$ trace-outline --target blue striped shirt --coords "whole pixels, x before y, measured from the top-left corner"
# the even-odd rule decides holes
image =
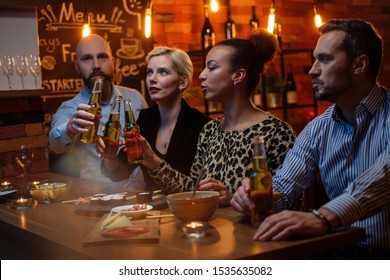
[[[366,229],[366,240],[359,244],[383,248],[390,248],[390,109],[390,92],[376,84],[368,96],[364,97],[355,110],[357,124],[355,128],[342,119],[338,106],[332,105],[321,115],[308,124],[297,138],[293,148],[288,154],[282,167],[273,178],[274,189],[282,192],[282,199],[276,202],[275,206],[278,211],[289,207],[294,199],[298,198],[314,179],[318,171],[330,201],[322,207],[337,215],[345,226],[354,226]]]

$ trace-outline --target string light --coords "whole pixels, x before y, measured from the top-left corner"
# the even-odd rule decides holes
[[[87,12],[86,13],[87,23],[86,23],[83,25],[82,36],[83,37],[89,36],[91,34],[90,19],[91,14]]]
[[[316,1],[314,1],[314,19],[315,25],[318,29],[323,24],[321,15],[319,13],[318,6],[317,8]]]
[[[211,11],[215,13],[216,11],[217,13],[219,9],[219,5],[217,0],[210,0],[210,7]]]
[[[273,0],[272,1],[270,9],[270,13],[268,18],[268,22],[267,31],[270,33],[274,33],[275,25],[275,10],[276,12],[275,5],[275,1]]]
[[[152,30],[152,5],[151,0],[148,0],[147,3],[145,11],[145,28],[144,33],[145,31],[145,36],[146,38],[150,38]]]

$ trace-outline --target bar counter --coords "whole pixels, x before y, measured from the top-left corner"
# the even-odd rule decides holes
[[[3,243],[1,253],[1,259],[98,259],[102,260],[111,259],[138,259],[142,260],[165,259],[169,260],[184,259],[299,259],[314,254],[353,244],[365,238],[365,233],[363,229],[350,228],[336,229],[331,233],[314,237],[302,237],[280,242],[261,242],[252,240],[255,230],[241,215],[230,208],[219,208],[209,222],[210,226],[204,238],[196,239],[190,239],[185,236],[182,230],[182,225],[175,217],[161,218],[160,223],[159,240],[155,242],[121,243],[111,244],[85,245],[83,241],[102,217],[100,216],[78,214],[73,203],[34,204],[34,206],[24,210],[13,209],[8,202],[2,202],[0,206],[0,232]],[[72,186],[66,199],[75,199],[81,196],[92,195],[99,192],[99,185],[54,173],[32,174],[31,180],[52,179],[66,179],[72,181]],[[5,178],[15,183],[16,188],[24,188],[23,179]],[[160,214],[170,214],[169,209],[163,209]]]

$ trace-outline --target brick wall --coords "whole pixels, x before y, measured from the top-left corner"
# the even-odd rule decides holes
[[[188,51],[199,50],[201,46],[200,34],[203,23],[203,0],[153,0],[153,32],[156,45],[166,45],[178,47]],[[287,49],[300,48],[314,48],[318,37],[313,19],[313,0],[276,0],[276,14],[282,26],[282,32],[283,48]],[[388,0],[317,0],[317,5],[324,21],[334,18],[360,18],[370,21],[377,27],[388,46],[388,50],[390,46],[390,4]],[[256,13],[262,27],[266,27],[271,0],[230,0],[232,18],[236,23],[238,37],[245,38],[249,32],[248,26],[251,15],[251,6],[256,4]],[[220,10],[216,13],[210,13],[210,21],[216,33],[216,41],[224,40],[224,32],[223,25],[226,19],[226,0],[219,0]],[[385,48],[385,54],[380,77],[380,82],[390,88],[390,52]],[[197,77],[200,71],[201,64],[197,63],[198,67],[195,71],[194,86],[199,84]],[[321,103],[318,110],[322,112],[329,104]]]
[[[48,139],[44,130],[44,123],[40,97],[36,98],[13,98],[1,100],[0,115],[1,120],[0,133],[0,157],[1,171],[0,176],[6,177],[11,176],[17,176],[21,174],[22,170],[16,163],[15,159],[22,144],[30,147],[34,152],[34,157],[31,169],[32,173],[47,171],[49,170],[47,149],[48,143]]]

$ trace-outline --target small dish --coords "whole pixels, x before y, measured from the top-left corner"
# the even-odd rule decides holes
[[[148,211],[152,210],[153,208],[152,206],[145,204],[134,204],[130,205],[125,205],[116,207],[110,210],[115,213],[116,213],[120,212],[127,216],[131,217],[134,219],[141,219],[145,217]]]
[[[40,203],[45,203],[58,202],[63,200],[66,196],[70,186],[70,181],[50,180],[44,180],[42,181],[38,181],[30,182],[26,185],[30,195]]]
[[[153,198],[153,192],[144,191],[144,192],[137,193],[136,195],[137,203],[140,204],[151,202],[152,202]]]

